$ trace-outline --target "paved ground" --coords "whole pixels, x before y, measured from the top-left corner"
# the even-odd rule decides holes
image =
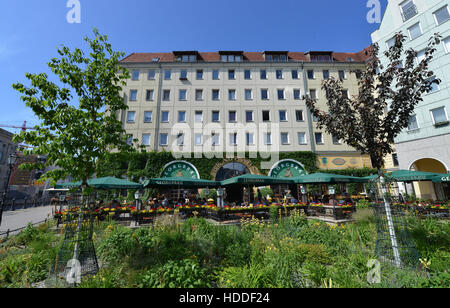
[[[8,230],[15,230],[24,227],[26,227],[28,223],[37,223],[43,221],[47,218],[51,217],[53,206],[46,206],[42,207],[31,208],[20,210],[3,212],[2,222],[0,226],[0,234],[5,232]],[[18,232],[9,234],[12,235]]]

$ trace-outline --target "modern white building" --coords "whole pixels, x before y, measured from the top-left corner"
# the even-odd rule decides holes
[[[437,32],[444,38],[438,47],[430,67],[434,74],[433,78],[441,79],[441,84],[434,86],[432,91],[424,96],[423,101],[415,109],[414,115],[410,119],[408,128],[395,139],[396,154],[400,169],[445,173],[450,172],[450,40],[450,0],[389,0],[388,5],[379,29],[372,34],[372,41],[378,43],[380,47],[380,57],[383,64],[387,61],[383,54],[394,42],[393,36],[401,30],[407,37],[405,49],[413,48],[418,53],[416,61],[420,62],[430,38]],[[430,182],[422,182],[414,187],[417,195],[425,199],[442,199],[450,197],[450,184],[434,184]]]

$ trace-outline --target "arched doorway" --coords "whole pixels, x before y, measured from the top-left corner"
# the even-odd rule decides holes
[[[222,181],[231,178],[246,174],[250,174],[251,173],[248,167],[243,164],[239,162],[230,162],[225,164],[217,171],[215,181]],[[243,198],[243,190],[241,186],[233,186],[235,185],[226,188],[226,201],[231,202],[242,202]]]
[[[418,182],[417,182],[415,182],[414,187],[417,197],[424,199],[442,200],[450,198],[450,185],[447,183]],[[440,173],[447,173],[447,166],[443,163],[437,159],[431,158],[424,158],[417,160],[410,165],[410,170]]]

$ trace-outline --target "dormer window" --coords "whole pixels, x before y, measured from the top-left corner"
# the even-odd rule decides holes
[[[311,51],[306,53],[309,57],[311,62],[333,62],[333,52],[329,51]]]
[[[219,53],[221,56],[221,62],[242,62],[243,60],[243,52],[241,51],[219,51]]]
[[[197,62],[198,58],[198,52],[196,51],[187,51],[185,52],[173,52],[175,56],[175,62],[186,62],[184,63],[193,62]]]
[[[287,62],[288,60],[288,52],[282,51],[284,52],[274,52],[266,51],[265,53],[264,51],[265,61],[268,62]]]

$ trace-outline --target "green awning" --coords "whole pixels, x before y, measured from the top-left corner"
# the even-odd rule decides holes
[[[450,174],[442,174],[438,176],[437,176],[432,179],[432,182],[436,183],[449,182],[450,182]]]
[[[111,177],[105,177],[101,178],[97,178],[88,180],[88,185],[95,188],[100,189],[137,189],[142,188],[142,184],[137,183],[122,179]],[[81,180],[76,182],[71,182],[60,184],[55,185],[55,188],[70,188],[77,187],[81,186]]]
[[[220,182],[201,179],[186,178],[178,177],[175,178],[155,178],[147,180],[143,183],[143,187],[155,187],[153,188],[162,187],[170,187],[199,188],[207,188],[218,187],[220,186]]]
[[[422,181],[431,181],[438,176],[442,176],[442,174],[436,173],[419,171],[403,170],[398,170],[396,171],[390,172],[383,174],[387,177],[392,178],[397,181],[399,182]],[[379,175],[374,175],[370,176],[361,178],[367,181],[375,180],[378,176]]]
[[[350,176],[341,175],[328,173],[314,173],[312,174],[306,175],[294,178],[295,183],[302,184],[317,184],[338,183],[356,183],[365,182],[362,178]]]
[[[224,180],[221,182],[222,186],[235,185],[245,185],[266,186],[270,185],[291,184],[295,182],[290,178],[279,178],[266,176],[262,175],[249,174],[245,174],[240,176]]]

